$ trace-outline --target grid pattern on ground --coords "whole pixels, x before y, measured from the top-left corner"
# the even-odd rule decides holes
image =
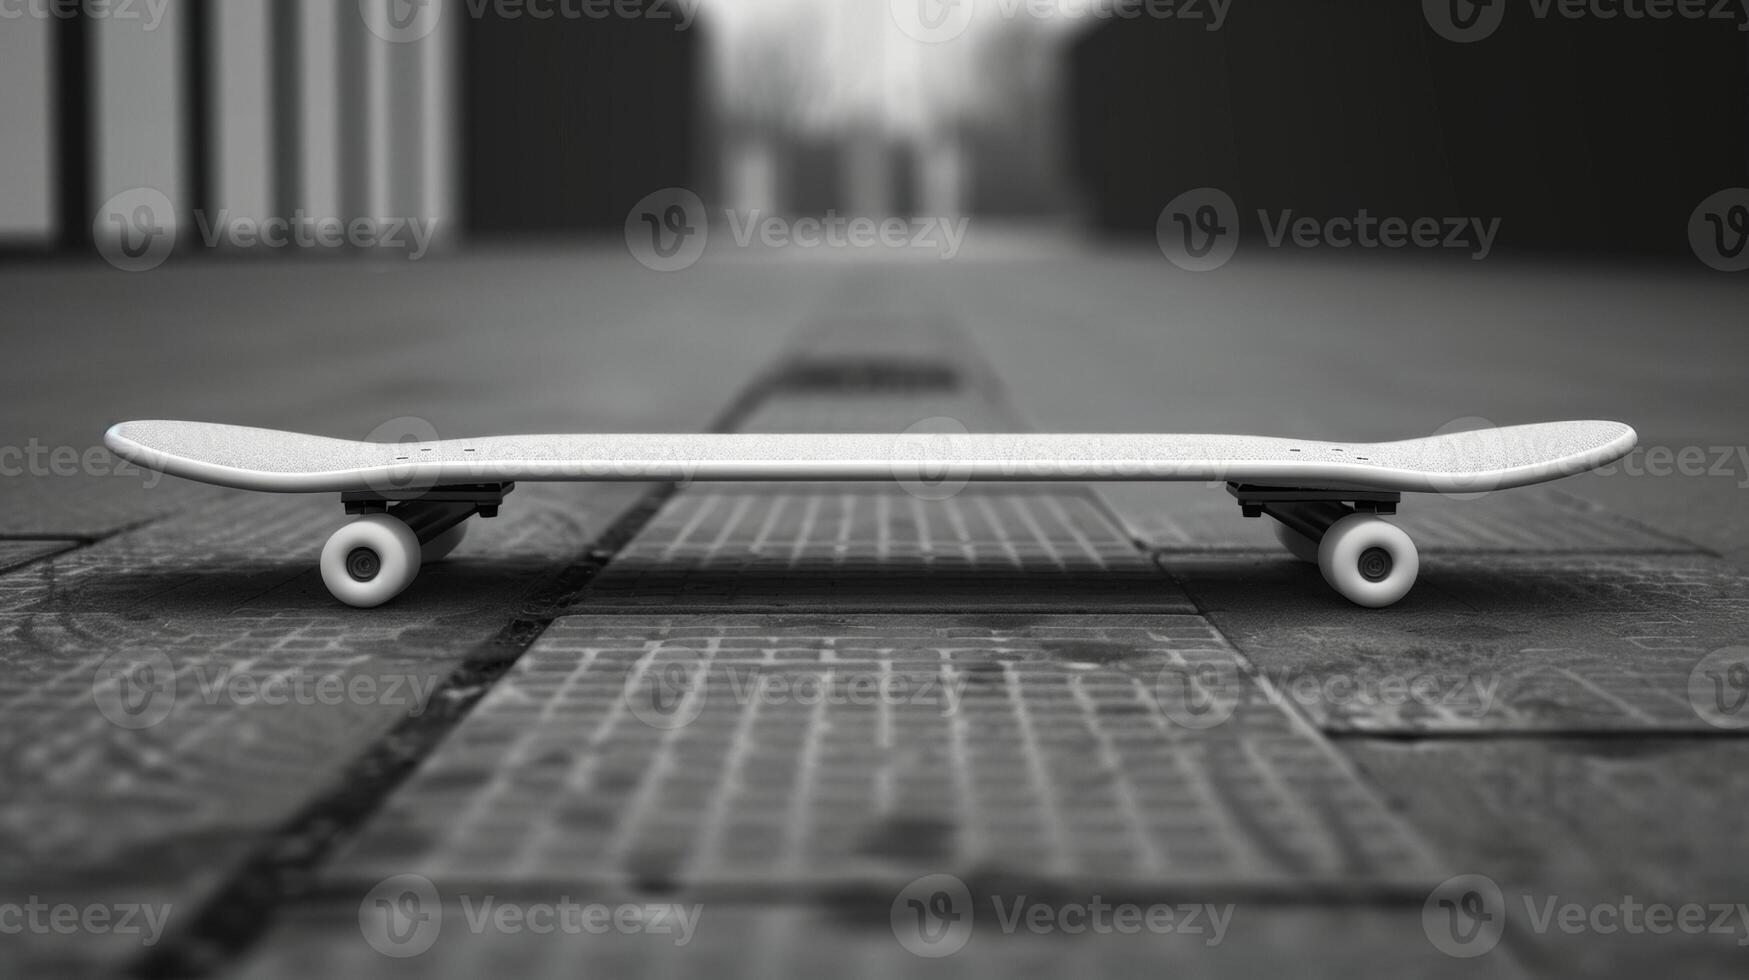
[[[1470,499],[1407,495],[1394,522],[1409,532],[1423,554],[1465,551],[1499,553],[1691,553],[1703,551],[1698,546],[1646,527],[1561,491],[1545,488],[1528,488]],[[1102,490],[1136,537],[1154,547],[1174,551],[1280,550],[1272,533],[1274,520],[1242,520],[1235,502],[1223,487],[1169,488],[1157,495],[1149,489]],[[1162,506],[1157,499],[1170,495],[1171,506]]]
[[[159,883],[182,905],[313,797],[342,766],[423,705],[433,689],[465,657],[495,636],[532,587],[577,555],[639,487],[529,489],[497,521],[477,522],[454,559],[424,570],[414,588],[390,606],[368,611],[348,609],[330,598],[314,571],[315,553],[339,510],[334,500],[229,494],[201,513],[162,521],[0,577],[0,594],[14,611],[0,612],[0,706],[6,748],[0,751],[0,837],[7,843],[0,879],[69,876],[84,869],[112,878]]]
[[[1742,624],[1749,613],[1749,577],[1729,564],[1706,556],[1441,556],[1425,561],[1416,591],[1386,614],[1349,607],[1331,593],[1316,570],[1286,558],[1164,556],[1163,565],[1252,663],[1327,730],[1384,733],[1506,731],[1583,733],[1631,730],[1719,734],[1720,728],[1697,710],[1695,690],[1705,691],[1704,660],[1719,650],[1743,645]]]
[[[1197,616],[959,617],[723,617],[719,618],[573,617],[558,621],[385,807],[329,875],[349,882],[411,872],[446,881],[597,883],[603,887],[781,888],[892,884],[937,871],[1144,888],[1193,884],[1267,889],[1420,887],[1437,878],[1429,855],[1315,732],[1254,684],[1232,687],[1224,723],[1192,728],[1174,721],[1211,692],[1184,686],[1206,670],[1237,677],[1238,659],[1219,634]]]
[[[434,627],[290,614],[173,620],[100,614],[0,615],[0,715],[5,735],[0,755],[0,881],[102,868],[111,880],[170,880],[211,865],[284,819],[361,747],[422,706],[456,662],[417,653],[439,640]]]
[[[1187,600],[1132,543],[1091,494],[1082,491],[968,490],[934,501],[892,487],[783,484],[688,491],[677,495],[591,585],[580,601],[589,610],[665,608],[710,609],[744,608],[849,610],[1130,609],[1191,612]]]

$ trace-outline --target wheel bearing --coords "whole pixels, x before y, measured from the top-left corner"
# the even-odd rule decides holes
[[[1386,580],[1394,570],[1395,562],[1389,551],[1383,548],[1373,547],[1363,552],[1358,559],[1358,567],[1361,575],[1369,582],[1377,583]]]
[[[352,550],[348,555],[346,561],[346,571],[353,580],[361,583],[373,581],[381,571],[382,561],[376,551],[365,547],[360,547]]]

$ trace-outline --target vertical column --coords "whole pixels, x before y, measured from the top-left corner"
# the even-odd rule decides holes
[[[91,245],[94,136],[93,108],[95,83],[91,73],[92,41],[88,21],[80,15],[56,20],[53,25],[53,119],[55,148],[52,173],[57,244],[64,249],[80,249]]]
[[[847,194],[843,206],[851,216],[881,219],[892,214],[893,183],[892,158],[887,131],[878,119],[856,121],[840,132],[846,151],[839,161],[844,168],[844,184]]]
[[[352,24],[342,24],[344,58],[349,59],[347,94],[348,109],[343,127],[356,146],[349,164],[349,178],[358,182],[348,206],[361,216],[439,222],[439,231],[446,229],[455,210],[454,129],[457,22],[467,12],[461,4],[428,4],[397,17],[396,5],[385,0],[362,5]]]
[[[344,169],[342,143],[342,18],[350,15],[352,25],[357,23],[356,3],[348,0],[295,0],[298,33],[297,110],[299,115],[296,180],[293,184],[292,212],[300,210],[315,220],[344,217],[342,190]]]
[[[440,21],[423,46],[418,111],[423,126],[418,151],[423,164],[423,194],[417,213],[435,222],[438,242],[452,242],[460,226],[456,161],[460,150],[458,142],[458,102],[460,63],[460,29],[458,13]]]
[[[208,212],[197,223],[197,232],[245,219],[260,222],[277,213],[274,184],[275,118],[271,70],[274,64],[271,5],[277,0],[223,0],[212,5],[214,85],[206,96],[210,101],[212,133],[211,201],[197,204]]]
[[[394,76],[401,45],[418,42],[385,39],[382,32],[368,29],[363,36],[362,90],[365,136],[362,146],[364,153],[364,181],[361,216],[380,218],[392,215],[395,209],[392,167],[395,127],[393,119],[395,87]]]
[[[91,68],[95,80],[92,203],[97,217],[92,230],[101,242],[120,243],[130,250],[165,233],[179,234],[190,209],[184,129],[187,115],[183,95],[183,59],[187,56],[183,26],[189,0],[165,0],[161,7],[139,5],[132,16],[111,16],[90,20]]]
[[[47,244],[52,241],[55,226],[53,165],[54,123],[51,96],[53,25],[48,18],[24,17],[5,21],[0,27],[0,132],[6,135],[0,142],[0,243]]]

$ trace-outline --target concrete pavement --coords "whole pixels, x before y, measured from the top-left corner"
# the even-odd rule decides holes
[[[1407,501],[1404,520],[1427,550],[1421,587],[1388,613],[1349,608],[1214,487],[994,488],[937,498],[878,487],[526,487],[395,605],[364,614],[331,603],[313,571],[315,550],[341,515],[332,500],[237,495],[126,472],[55,474],[0,479],[0,636],[5,894],[72,906],[168,908],[158,942],[86,929],[0,936],[0,960],[21,971],[297,974],[655,971],[942,973],[1181,968],[1216,973],[1565,975],[1576,962],[1625,976],[1674,960],[1687,975],[1735,974],[1744,933],[1570,935],[1526,912],[1544,903],[1707,905],[1738,901],[1739,742],[1725,687],[1746,616],[1744,477],[1620,472],[1473,500]],[[85,450],[119,417],[210,418],[352,435],[592,429],[900,430],[933,418],[985,429],[1253,431],[1382,439],[1432,432],[1457,419],[1623,418],[1652,446],[1726,448],[1741,435],[1739,287],[1725,277],[1556,267],[1240,262],[1208,277],[1181,273],[1148,254],[1042,251],[923,266],[729,259],[658,277],[615,252],[493,253],[429,264],[173,264],[147,277],[61,266],[0,270],[21,355],[0,366],[7,444]],[[693,939],[627,926],[574,937],[471,916],[484,898],[525,911],[562,905],[702,908]],[[1498,884],[1503,941],[1470,960],[1438,943],[1440,883],[1468,873]],[[1064,922],[1103,903],[1175,910],[1177,928],[1065,937]],[[905,919],[907,884],[941,874],[966,889],[939,935]],[[1186,925],[1190,907],[1231,913],[1222,937]]]

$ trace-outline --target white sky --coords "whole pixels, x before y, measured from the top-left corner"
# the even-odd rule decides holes
[[[701,0],[713,42],[718,45],[722,95],[732,118],[739,113],[781,119],[808,129],[830,128],[851,120],[872,122],[899,133],[915,133],[979,111],[980,99],[975,68],[982,42],[1003,27],[1033,28],[1050,35],[1072,29],[1087,0],[1014,0]],[[943,43],[923,43],[902,31],[894,14],[918,10],[917,4],[975,3],[972,19],[963,34]],[[1059,14],[1042,20],[1026,11],[1041,9]]]

